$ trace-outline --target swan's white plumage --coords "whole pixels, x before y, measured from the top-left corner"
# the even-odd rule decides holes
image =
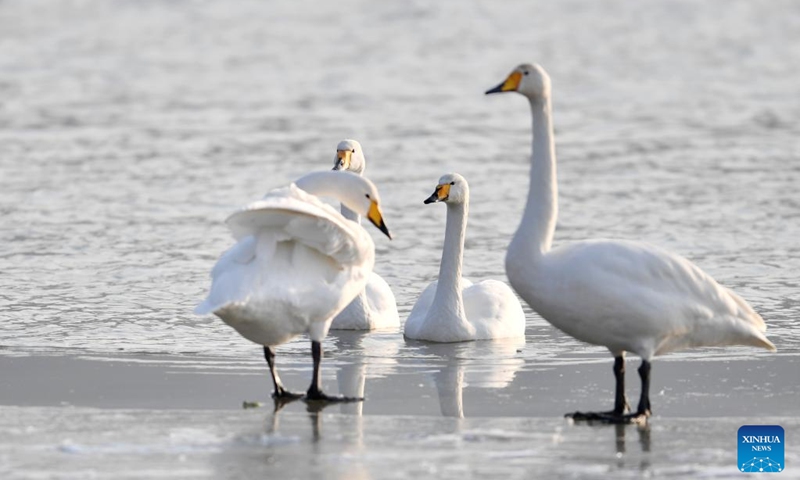
[[[339,330],[366,330],[396,328],[400,323],[395,296],[386,281],[373,271],[369,276],[365,289],[359,293],[348,306],[334,318],[330,329]],[[358,141],[346,138],[337,145],[337,156],[334,160],[334,168],[352,172],[362,176],[366,168],[366,162],[362,147]],[[342,204],[341,212],[344,217],[360,224],[360,217]]]
[[[461,276],[462,260],[468,208],[469,190],[466,180],[458,174],[449,174],[442,177],[436,191],[426,203],[434,201],[445,201],[448,207],[446,230],[439,279],[428,285],[414,305],[404,326],[404,334],[407,338],[440,342],[455,342],[523,337],[525,329],[525,316],[520,303],[510,288],[504,283],[489,279],[474,284]],[[450,191],[447,197],[433,200],[443,185]]]
[[[404,336],[413,339],[446,342],[511,338],[524,336],[525,322],[524,313],[518,299],[507,285],[496,280],[489,279],[473,284],[468,278],[462,278],[462,298],[467,322],[441,322],[431,321],[428,317],[434,317],[437,310],[433,307],[438,281],[431,282],[421,294],[411,311],[404,327]],[[442,316],[450,315],[446,311]]]
[[[338,330],[367,330],[393,328],[399,326],[399,315],[397,309],[395,297],[391,289],[384,279],[372,271],[369,277],[366,286],[347,307],[334,318],[331,328]]]
[[[312,340],[321,341],[327,333],[331,321],[364,287],[374,263],[374,243],[361,226],[343,218],[341,214],[315,196],[293,184],[276,190],[232,215],[227,222],[238,242],[222,255],[212,271],[212,285],[208,298],[194,310],[200,314],[213,312],[246,338],[261,345],[274,346],[285,342],[297,335],[308,332]],[[346,173],[336,173],[332,175],[351,175]]]
[[[653,356],[688,347],[744,344],[775,350],[774,346],[764,335],[766,327],[762,318],[740,297],[721,285],[686,259],[657,247],[640,242],[607,240],[588,240],[550,249],[557,216],[557,191],[555,154],[552,133],[549,77],[539,65],[520,65],[501,86],[487,92],[516,91],[529,98],[533,119],[533,141],[529,194],[524,216],[507,252],[506,271],[513,289],[542,317],[565,333],[585,342],[605,346],[616,356],[630,351],[649,361]]]
[[[689,347],[740,344],[775,349],[764,335],[765,325],[760,316],[737,295],[719,284],[696,266],[685,259],[654,246],[638,242],[602,240],[592,240],[570,244],[552,250],[533,268],[509,252],[507,272],[512,285],[540,315],[562,331],[582,341],[607,347],[613,353],[634,352],[646,359],[672,351]]]

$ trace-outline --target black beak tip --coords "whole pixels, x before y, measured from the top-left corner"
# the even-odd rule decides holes
[[[379,228],[381,232],[382,232],[391,240],[392,240],[392,236],[385,224],[386,223],[382,223]]]
[[[501,93],[502,91],[502,84],[490,89],[485,92],[486,95],[497,93]]]

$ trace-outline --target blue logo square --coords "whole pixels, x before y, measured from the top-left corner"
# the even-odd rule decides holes
[[[740,472],[757,473],[774,473],[781,472],[785,469],[784,458],[785,445],[784,440],[784,429],[777,425],[744,425],[738,431],[738,468]]]

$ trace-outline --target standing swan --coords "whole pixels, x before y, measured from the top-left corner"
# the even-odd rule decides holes
[[[395,297],[390,287],[378,274],[371,272],[366,286],[347,307],[334,318],[331,329],[342,330],[366,330],[381,329],[399,326],[399,318]],[[340,170],[349,171],[362,176],[366,167],[366,163],[360,143],[354,140],[346,139],[338,144],[333,170]],[[346,218],[360,224],[360,216],[342,204],[340,213]]]
[[[247,339],[263,346],[265,358],[269,366],[275,388],[273,398],[289,399],[301,396],[284,389],[275,367],[274,347],[284,343],[301,334],[308,333],[311,340],[314,366],[312,382],[306,394],[307,400],[348,401],[361,399],[325,395],[320,387],[321,342],[326,336],[332,320],[364,287],[374,264],[374,245],[369,235],[361,226],[347,220],[316,196],[329,196],[335,198],[360,215],[364,215],[385,234],[391,237],[382,217],[377,188],[368,180],[352,173],[327,171],[308,174],[286,187],[273,190],[264,197],[230,216],[226,222],[238,242],[222,255],[212,270],[212,285],[208,296],[194,311],[198,314],[213,313]]]
[[[407,338],[440,342],[455,342],[520,337],[524,336],[525,318],[521,305],[511,289],[504,283],[490,279],[474,284],[461,276],[469,197],[469,188],[465,179],[460,175],[454,173],[442,176],[434,192],[424,203],[445,202],[447,206],[447,220],[443,250],[438,281],[432,282],[423,292],[414,306],[405,324],[404,334]]]
[[[573,413],[575,419],[595,419],[615,422],[640,421],[650,415],[649,389],[651,362],[653,356],[688,347],[734,345],[750,345],[774,351],[775,347],[765,336],[766,327],[762,318],[740,297],[721,285],[686,259],[651,245],[632,241],[588,240],[551,249],[557,215],[556,162],[551,115],[550,80],[543,68],[537,65],[524,64],[516,68],[503,83],[485,93],[517,91],[529,100],[532,112],[533,136],[529,193],[523,217],[506,254],[506,273],[514,289],[537,313],[560,330],[582,341],[607,347],[615,358],[614,369],[616,388],[614,409],[609,412]],[[643,358],[639,370],[642,386],[637,412],[629,415],[624,389],[624,354],[627,350]]]

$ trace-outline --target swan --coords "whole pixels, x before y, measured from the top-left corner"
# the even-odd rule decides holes
[[[404,328],[405,338],[438,342],[457,342],[522,337],[525,331],[525,316],[519,301],[510,288],[500,281],[489,279],[475,284],[461,277],[463,254],[469,202],[469,188],[466,180],[460,174],[453,173],[441,176],[433,194],[424,203],[444,202],[447,206],[446,230],[438,280],[433,282],[423,291],[409,315]]]
[[[508,248],[505,263],[506,273],[513,288],[534,310],[555,327],[578,340],[606,347],[615,358],[613,370],[616,382],[614,409],[609,411],[567,414],[577,420],[598,420],[619,423],[640,422],[649,417],[651,409],[649,394],[651,362],[654,356],[689,347],[735,345],[748,345],[775,351],[775,347],[765,336],[766,326],[763,320],[744,299],[719,284],[711,277],[686,259],[657,247],[642,242],[597,239],[581,241],[551,249],[557,216],[557,194],[556,161],[551,113],[551,85],[549,76],[540,65],[523,64],[514,69],[502,83],[485,93],[518,92],[527,98],[531,106],[533,135],[529,192],[522,220]],[[639,368],[641,391],[637,411],[629,415],[624,390],[624,352],[634,353],[643,359]]]
[[[384,329],[399,326],[399,317],[395,297],[391,289],[384,279],[375,272],[371,272],[366,286],[347,307],[334,318],[330,329],[339,330],[363,330]],[[366,163],[362,147],[358,141],[350,139],[345,139],[338,144],[333,170],[349,171],[362,176],[366,167]],[[346,218],[360,224],[360,216],[342,204],[340,213]]]
[[[369,179],[347,172],[324,171],[307,174],[286,187],[271,190],[263,199],[250,204],[230,216],[226,222],[238,242],[222,255],[211,272],[212,284],[208,296],[194,311],[198,314],[213,313],[247,339],[262,346],[273,380],[275,400],[302,397],[284,388],[276,370],[274,347],[306,332],[312,341],[313,372],[312,382],[306,394],[306,400],[335,401],[350,401],[362,399],[325,395],[320,386],[321,341],[326,337],[332,320],[364,287],[374,264],[374,244],[368,233],[359,225],[346,219],[317,196],[334,197],[359,215],[365,215],[378,229],[391,238],[382,216],[378,191]]]

